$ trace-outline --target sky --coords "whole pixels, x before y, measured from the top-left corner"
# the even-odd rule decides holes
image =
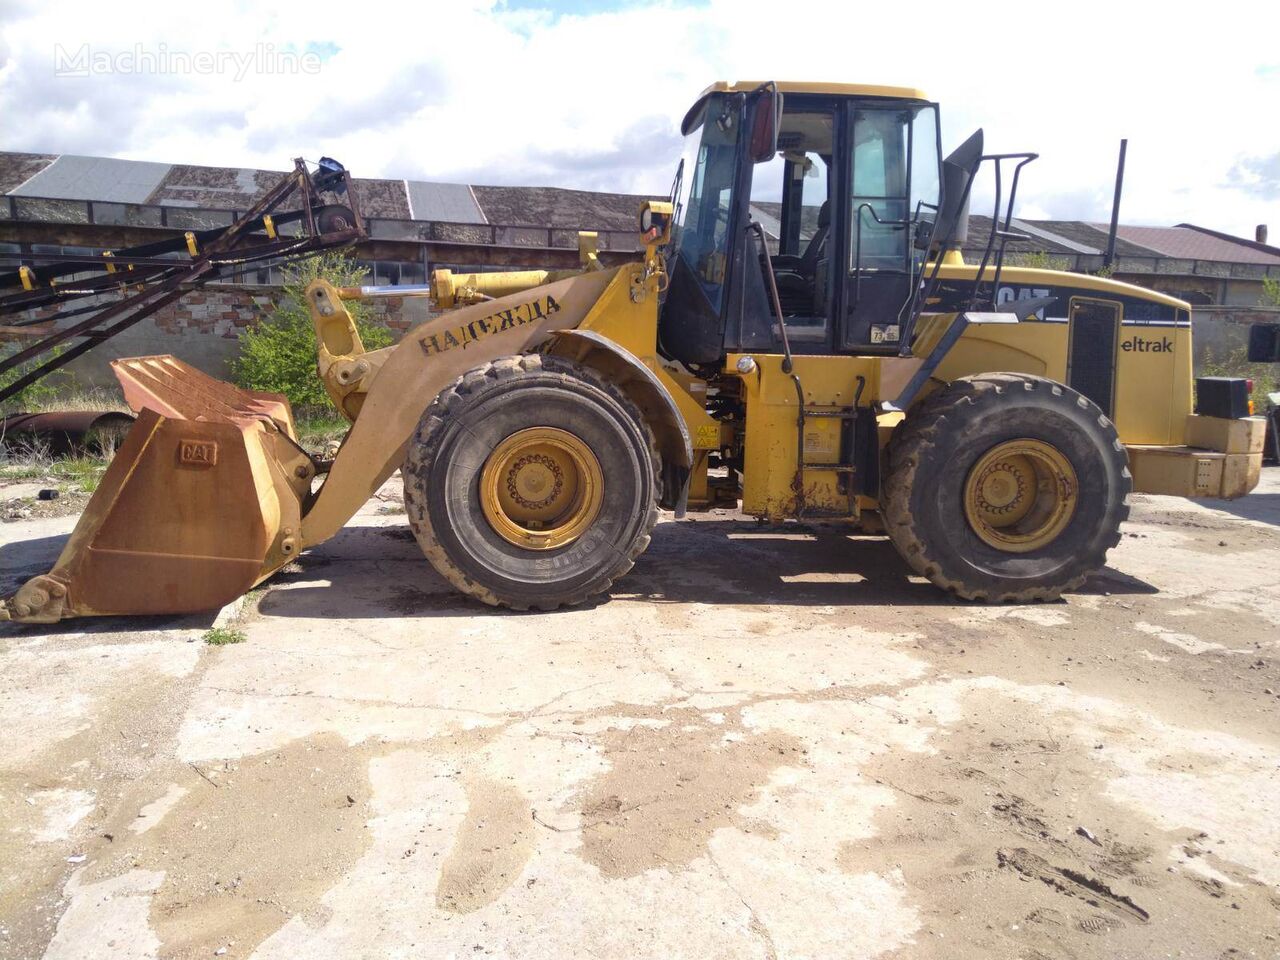
[[[335,2],[155,4],[0,0],[0,149],[284,170],[294,156],[338,158],[357,176],[567,187],[665,195],[680,152],[679,120],[700,90],[717,79],[820,80],[916,86],[941,103],[944,151],[981,126],[990,151],[1036,150],[1042,158],[1025,170],[1017,215],[1028,218],[1109,220],[1119,139],[1130,139],[1121,221],[1136,224],[1194,223],[1250,237],[1259,222],[1280,242],[1280,3],[1221,0],[1209,5],[1077,1],[1071,4],[794,2],[636,2],[632,0],[426,0],[403,4]],[[976,213],[990,190],[975,190]]]

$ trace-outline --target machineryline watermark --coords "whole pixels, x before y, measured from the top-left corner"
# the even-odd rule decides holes
[[[164,42],[152,47],[140,43],[127,50],[95,48],[87,43],[71,51],[57,43],[54,49],[54,74],[58,77],[86,77],[103,75],[152,74],[183,74],[212,75],[232,73],[237,82],[249,75],[273,74],[316,75],[324,64],[321,55],[313,51],[301,52],[279,49],[272,43],[258,43],[251,50],[233,51],[197,51],[171,50]]]

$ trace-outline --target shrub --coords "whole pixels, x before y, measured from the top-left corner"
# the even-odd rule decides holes
[[[285,394],[295,408],[332,407],[316,371],[316,347],[314,331],[304,294],[306,286],[314,279],[322,278],[337,286],[358,285],[364,277],[364,269],[343,253],[326,253],[285,266],[282,296],[272,314],[242,334],[240,356],[232,364],[233,377],[238,385],[250,389]],[[365,307],[357,301],[346,303],[366,349],[373,350],[392,344],[394,338],[388,329],[367,319]]]
[[[58,391],[50,377],[47,376],[24,387],[0,406],[0,412],[25,412],[40,408],[50,403],[55,397]],[[48,354],[40,355],[0,375],[0,389],[10,386],[41,363],[63,353],[65,348],[61,344]],[[0,360],[13,356],[30,344],[19,341],[0,344]]]
[[[1263,290],[1262,296],[1259,300],[1260,305],[1276,307],[1280,307],[1280,278],[1268,276],[1262,278]]]

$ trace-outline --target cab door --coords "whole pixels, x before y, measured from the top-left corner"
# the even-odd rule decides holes
[[[925,253],[914,242],[923,221],[936,218],[940,191],[940,143],[935,105],[860,99],[848,105],[847,187],[843,222],[844,255],[843,312],[839,344],[843,352],[894,353],[899,351],[902,329]]]

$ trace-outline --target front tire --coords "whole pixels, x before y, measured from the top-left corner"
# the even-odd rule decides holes
[[[459,590],[490,605],[548,610],[578,604],[603,591],[629,570],[648,544],[657,517],[658,465],[652,435],[632,402],[591,369],[560,357],[530,355],[504,358],[470,371],[441,393],[422,417],[403,468],[406,511],[416,539],[435,569]]]
[[[957,380],[922,402],[907,418],[890,444],[884,497],[886,525],[891,539],[911,568],[945,590],[965,599],[1021,602],[1051,600],[1077,587],[1104,565],[1107,551],[1119,541],[1121,522],[1128,518],[1128,495],[1132,487],[1126,452],[1112,423],[1093,403],[1072,389],[1042,377],[1019,374],[985,374]]]

